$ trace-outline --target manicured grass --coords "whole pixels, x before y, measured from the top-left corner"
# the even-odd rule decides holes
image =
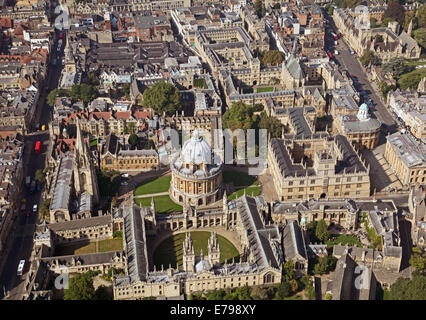
[[[233,183],[235,187],[241,186],[245,186],[258,185],[258,183],[257,179],[253,176],[248,175],[240,172],[224,171],[223,174],[223,178],[225,183]]]
[[[97,141],[98,143],[97,139],[93,139],[91,140],[90,141],[90,147],[97,146]]]
[[[261,187],[259,186],[252,186],[254,187],[242,188],[228,196],[228,200],[232,200],[242,196],[244,194],[244,190],[246,190],[246,195],[249,196],[256,196],[260,195],[261,191]]]
[[[167,192],[170,186],[171,176],[163,176],[165,177],[160,177],[150,181],[146,182],[141,185],[137,187],[134,193],[136,196],[141,195],[157,193],[163,192]]]
[[[272,92],[274,91],[274,87],[263,87],[261,88],[257,88],[257,93],[268,92]]]
[[[157,213],[165,213],[180,212],[184,209],[179,205],[173,202],[168,195],[164,195],[160,196],[154,197],[155,208]],[[151,204],[152,197],[148,197],[147,198],[135,199],[135,203],[143,207],[149,207]]]
[[[249,88],[243,88],[242,91],[243,94],[248,94],[253,93],[254,89],[253,91],[253,88],[247,87]]]
[[[183,253],[182,248],[185,237],[185,233],[181,233],[172,236],[166,239],[158,246],[154,252],[154,263],[158,271],[160,269],[162,264],[167,269],[170,263],[173,268],[177,266],[182,269],[182,259]],[[235,261],[238,261],[239,257],[238,251],[231,242],[218,234],[218,238],[220,250],[220,262],[222,263],[226,261],[230,262],[235,256]],[[207,248],[208,240],[211,234],[210,232],[202,231],[198,231],[196,232],[191,232],[190,234],[194,244],[194,251],[197,258],[200,254],[200,248],[206,258],[208,253]]]
[[[121,239],[110,239],[106,240],[103,240],[99,241],[98,246],[98,252],[118,251],[124,250],[123,249],[123,240]]]
[[[95,242],[91,242],[89,243],[85,242],[83,243],[68,245],[60,245],[55,247],[55,256],[60,256],[78,254],[85,254],[96,253],[96,244]]]
[[[426,75],[426,68],[419,68],[421,69],[416,69],[408,73],[402,75],[397,81],[399,85],[402,90],[406,90],[407,88],[416,89],[417,89],[419,83]]]
[[[349,244],[350,245],[357,245],[358,247],[362,247],[362,243],[354,236],[350,235],[340,235],[335,239],[326,241],[326,245],[327,243],[328,247],[332,247],[334,245],[340,244],[341,243],[343,245]]]

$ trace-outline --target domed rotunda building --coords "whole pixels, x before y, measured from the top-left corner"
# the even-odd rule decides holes
[[[174,159],[171,164],[172,178],[169,194],[173,201],[182,205],[189,205],[199,207],[209,206],[222,198],[223,190],[223,177],[222,179],[223,163],[219,160],[213,161],[214,155],[209,145],[204,138],[199,136],[198,130],[194,130],[191,138],[184,143],[181,154]]]

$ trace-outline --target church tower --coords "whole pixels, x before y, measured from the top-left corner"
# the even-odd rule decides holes
[[[66,45],[64,51],[65,59],[64,57],[64,62],[65,72],[68,73],[76,73],[76,65],[75,60],[70,43],[68,36],[67,38]]]
[[[186,233],[186,235],[185,239],[183,243],[183,267],[185,271],[190,272],[195,272],[195,255],[193,243],[189,233]]]
[[[209,262],[212,267],[219,264],[220,262],[220,250],[217,236],[216,232],[212,232],[210,237],[208,241],[208,258]]]
[[[90,158],[90,152],[85,141],[84,141],[80,126],[79,120],[77,117],[76,122],[76,140],[74,152],[74,182],[75,188],[77,195],[79,195],[85,192],[89,193],[93,198],[94,203],[99,203],[99,191],[97,182],[97,178],[94,166]]]

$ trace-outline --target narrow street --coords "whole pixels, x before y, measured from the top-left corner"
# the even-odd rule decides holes
[[[6,291],[6,299],[17,300],[21,300],[24,289],[25,278],[30,268],[29,260],[33,244],[33,238],[38,218],[38,213],[32,213],[33,204],[37,204],[39,208],[42,201],[41,190],[31,194],[24,185],[19,199],[26,199],[26,208],[24,212],[20,212],[14,219],[9,241],[6,245],[8,250],[7,259],[0,277],[0,298],[5,298]],[[52,108],[46,104],[47,93],[58,86],[62,65],[53,66],[49,63],[45,83],[49,90],[42,87],[38,105],[29,131],[25,138],[24,161],[24,177],[30,176],[34,178],[35,174],[38,169],[44,169],[50,151],[48,125],[51,121],[52,117]],[[17,267],[20,260],[27,260],[22,277],[17,276]],[[36,141],[41,141],[41,153],[37,155],[34,151]],[[33,131],[37,126],[38,123],[41,128],[43,124],[47,126],[45,131]],[[53,50],[55,50],[57,41],[55,38]]]

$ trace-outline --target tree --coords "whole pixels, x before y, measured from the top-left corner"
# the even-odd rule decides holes
[[[326,255],[328,256],[326,256],[319,258],[318,262],[314,267],[314,274],[318,274],[320,275],[328,273],[334,270],[336,265],[337,260],[335,257]]]
[[[369,65],[370,64],[376,65],[380,62],[378,57],[376,56],[375,55],[373,51],[369,50],[364,50],[363,54],[360,58],[361,63],[365,66]]]
[[[389,91],[390,92],[392,90],[396,90],[396,86],[394,85],[388,85],[386,82],[382,80],[378,85],[378,86],[383,97],[386,98]]]
[[[426,255],[420,248],[416,247],[414,247],[412,251],[412,254],[409,261],[410,265],[414,267],[418,272],[423,272],[425,268],[426,262]]]
[[[106,286],[101,285],[101,286],[98,287],[95,292],[95,296],[96,300],[113,300],[113,297],[111,293]]]
[[[220,290],[209,291],[211,292],[206,293],[206,299],[209,300],[223,300],[226,294],[226,292],[222,289],[218,289]]]
[[[296,293],[298,289],[298,284],[297,280],[293,279],[292,281],[291,279],[289,283],[291,288],[292,293]]]
[[[398,278],[396,282],[391,285],[389,295],[389,300],[426,300],[426,277],[422,275],[415,274],[411,280],[402,277]]]
[[[285,281],[288,282],[294,279],[295,279],[294,262],[290,259],[284,263],[283,270]]]
[[[49,106],[53,107],[55,103],[56,98],[59,96],[65,96],[67,95],[67,91],[62,89],[56,89],[58,88],[51,90],[47,96],[46,101]]]
[[[321,219],[318,223],[316,227],[315,234],[316,236],[319,240],[324,242],[329,239],[330,235],[329,231],[327,230],[327,226],[325,221],[323,220],[325,219]]]
[[[258,286],[254,287],[253,286],[251,293],[251,298],[254,300],[266,300],[269,298],[268,293],[266,288]]]
[[[389,0],[387,3],[387,7],[383,15],[383,19],[390,18],[392,18],[400,24],[400,26],[403,26],[405,21],[405,12],[404,7],[400,4],[399,0]]]
[[[281,138],[282,134],[283,127],[284,127],[280,120],[274,117],[270,117],[265,113],[267,112],[263,112],[259,123],[259,129],[266,129],[268,130],[268,134],[270,134],[271,138]]]
[[[79,85],[75,84],[73,85],[70,92],[70,96],[75,100],[81,100],[86,104],[90,103],[90,102],[96,98],[97,93],[95,87],[91,85],[85,84],[84,83]]]
[[[131,146],[133,150],[135,147],[138,143],[138,136],[134,133],[130,135],[128,139],[128,142]]]
[[[88,79],[90,84],[94,86],[98,85],[99,83],[98,78],[95,73],[96,72],[89,72],[88,75]]]
[[[35,175],[35,180],[40,184],[44,184],[44,183],[46,180],[45,174],[43,170],[41,169],[37,169]]]
[[[153,140],[149,139],[148,139],[144,147],[144,149],[155,149],[155,142]]]
[[[47,220],[49,217],[50,212],[49,211],[51,199],[50,198],[45,200],[44,200],[40,206],[39,211],[39,219],[40,221]]]
[[[285,298],[289,296],[290,296],[291,290],[290,286],[288,282],[284,282],[280,284],[279,284],[275,295],[275,299],[283,300]]]
[[[181,105],[180,101],[181,97],[180,91],[176,87],[169,83],[163,82],[158,82],[152,87],[144,91],[143,96],[142,106],[147,107],[154,109],[157,113],[161,113],[165,112],[168,114],[172,114],[181,109]]]
[[[76,275],[69,280],[69,288],[64,290],[64,300],[94,300],[96,297],[95,290],[93,284],[93,273],[89,272],[84,273]]]
[[[378,27],[377,20],[378,19],[372,18],[370,20],[370,27],[372,28],[376,28]]]
[[[400,57],[393,57],[387,62],[382,65],[382,68],[383,72],[388,73],[392,73],[395,77],[399,78],[400,76],[413,70],[413,67],[407,65],[404,59]]]
[[[263,4],[262,0],[256,0],[254,3],[254,9],[260,19],[261,18],[266,15],[266,9],[264,5]]]
[[[266,66],[271,65],[277,66],[280,64],[284,61],[285,57],[284,53],[278,50],[270,50],[265,53],[262,59],[263,66],[264,65]]]
[[[332,294],[328,293],[325,295],[325,300],[332,300]]]
[[[254,107],[247,105],[240,101],[239,102],[233,103],[230,109],[227,110],[223,116],[223,124],[224,128],[227,128],[233,130],[237,129],[241,129],[246,130],[252,128],[257,128],[258,122],[258,116],[254,114]]]

